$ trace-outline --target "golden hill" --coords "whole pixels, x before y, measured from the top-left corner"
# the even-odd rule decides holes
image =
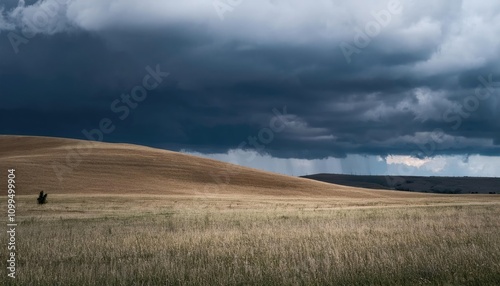
[[[320,196],[352,198],[419,197],[428,196],[423,194],[373,190],[335,185],[262,171],[180,153],[134,145],[93,142],[78,140],[42,137],[0,135],[0,167],[6,179],[7,169],[16,168],[16,182],[17,194],[21,195],[36,194],[42,190],[52,194],[120,194],[137,193],[170,195],[213,194],[236,194],[286,196]]]

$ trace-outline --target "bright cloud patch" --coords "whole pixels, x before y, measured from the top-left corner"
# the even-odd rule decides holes
[[[431,159],[421,159],[413,157],[408,156],[404,156],[392,155],[387,157],[386,162],[389,164],[403,164],[409,166],[416,167],[418,168],[427,163],[431,161]]]

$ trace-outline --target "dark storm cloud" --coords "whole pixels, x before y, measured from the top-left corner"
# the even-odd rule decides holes
[[[257,137],[262,129],[268,127],[275,108],[281,111],[286,106],[287,129],[273,134],[273,141],[263,149],[278,157],[320,158],[330,156],[343,157],[350,153],[379,155],[406,154],[434,156],[441,154],[500,154],[498,84],[480,89],[491,92],[488,98],[478,99],[476,89],[490,74],[495,82],[500,82],[498,33],[500,26],[494,19],[500,6],[494,2],[448,1],[410,4],[402,0],[403,13],[392,15],[390,23],[348,62],[339,46],[342,42],[353,45],[358,29],[374,18],[369,12],[386,10],[389,1],[361,2],[322,1],[308,6],[298,1],[248,1],[234,8],[221,21],[210,2],[186,1],[182,3],[147,1],[143,3],[128,1],[54,1],[27,3],[19,8],[12,1],[6,2],[0,22],[0,105],[1,134],[29,134],[84,138],[81,130],[97,128],[102,118],[112,118],[117,130],[105,136],[104,141],[122,141],[179,150],[184,149],[203,152],[222,152],[236,148],[250,136]],[[112,102],[142,82],[147,66],[157,66],[170,74],[169,78],[153,91],[123,121],[109,108]],[[36,30],[35,35],[19,46],[16,55],[8,36],[11,32],[22,36],[28,22],[44,6],[62,9]],[[439,129],[439,140],[435,140],[435,131]]]

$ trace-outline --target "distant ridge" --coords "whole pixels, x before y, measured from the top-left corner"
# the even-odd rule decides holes
[[[315,174],[301,177],[324,182],[347,186],[374,189],[398,190],[402,191],[435,193],[450,194],[462,194],[471,193],[488,194],[492,192],[500,194],[500,178],[478,177],[432,177],[410,176],[383,176],[328,174]]]

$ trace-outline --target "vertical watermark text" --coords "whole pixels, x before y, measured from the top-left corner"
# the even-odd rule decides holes
[[[15,180],[16,178],[15,173],[15,169],[9,169],[7,178],[8,190],[8,197],[7,204],[8,208],[7,213],[8,218],[7,222],[8,244],[7,248],[8,250],[8,255],[7,264],[8,276],[11,278],[15,278],[16,274],[16,229],[17,225],[16,220],[15,193]]]

